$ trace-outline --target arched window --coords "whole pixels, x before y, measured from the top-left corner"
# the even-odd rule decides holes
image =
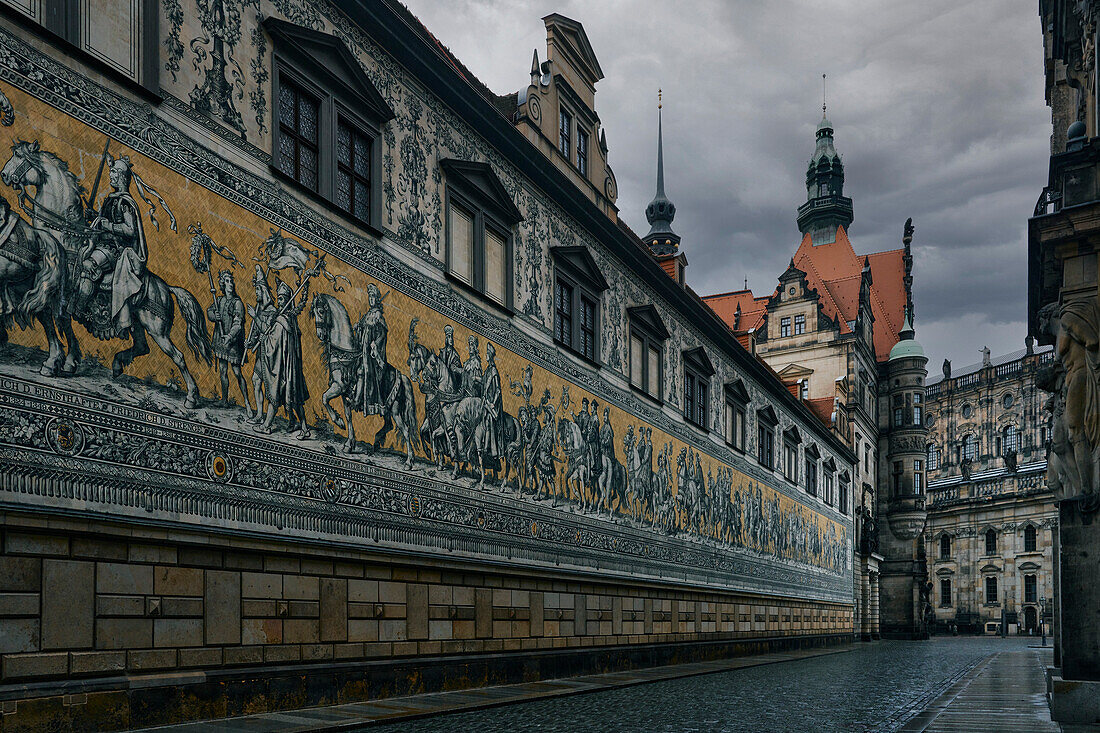
[[[1006,454],[1011,451],[1018,452],[1019,448],[1019,435],[1016,426],[1010,425],[1004,428],[1002,432],[1002,455]]]
[[[996,554],[997,548],[997,534],[994,529],[990,528],[985,532],[985,555],[992,555]]]
[[[940,559],[949,559],[951,556],[951,536],[945,533],[940,536]]]
[[[978,456],[978,441],[972,433],[963,438],[961,446],[961,456],[962,460],[970,459],[972,461],[976,461]]]
[[[939,466],[939,460],[940,458],[937,446],[933,443],[929,443],[927,446],[927,470],[936,470]]]
[[[985,604],[998,604],[998,591],[997,578],[994,576],[987,576],[985,579]]]
[[[1037,548],[1037,533],[1035,525],[1028,524],[1024,530],[1024,540],[1025,552],[1035,552]]]

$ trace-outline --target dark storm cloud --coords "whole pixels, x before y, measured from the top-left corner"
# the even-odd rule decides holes
[[[770,292],[799,243],[794,210],[805,200],[804,175],[821,111],[821,73],[828,73],[829,114],[846,168],[846,194],[854,199],[855,220],[850,233],[857,252],[899,248],[903,221],[911,215],[915,223],[915,291],[918,333],[935,372],[945,355],[959,363],[973,362],[977,347],[987,343],[995,354],[1020,349],[1025,332],[1026,220],[1046,179],[1050,117],[1044,103],[1041,29],[1035,2],[869,0],[694,2],[410,0],[407,5],[465,64],[497,93],[526,86],[532,48],[546,54],[542,16],[555,11],[582,21],[606,75],[596,97],[619,186],[621,215],[637,232],[647,231],[643,211],[654,192],[656,88],[664,88],[667,193],[678,207],[675,225],[689,259],[688,281],[701,294],[741,288],[745,276],[756,293]]]

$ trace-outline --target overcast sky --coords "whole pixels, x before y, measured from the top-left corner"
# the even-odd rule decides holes
[[[701,295],[742,288],[745,277],[756,294],[770,293],[799,243],[795,210],[806,198],[804,177],[821,111],[821,73],[828,73],[828,113],[846,169],[845,194],[853,198],[855,217],[849,233],[858,253],[899,248],[904,219],[914,218],[914,282],[917,337],[929,355],[929,374],[938,374],[945,356],[958,368],[981,359],[977,349],[987,343],[995,355],[1022,348],[1026,329],[1026,221],[1046,180],[1051,117],[1044,101],[1041,29],[1036,1],[948,0],[769,0],[646,2],[623,0],[405,0],[412,12],[497,94],[527,86],[533,48],[545,60],[545,30],[540,17],[555,11],[582,22],[607,78],[597,85],[596,108],[606,131],[610,161],[618,180],[620,215],[640,234],[648,230],[643,211],[655,191],[656,89],[664,88],[666,191],[678,208],[674,225],[689,260],[688,281]]]

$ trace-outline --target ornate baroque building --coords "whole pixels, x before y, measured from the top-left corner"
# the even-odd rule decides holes
[[[1100,6],[1095,0],[1040,0],[1039,7],[1043,38],[1046,96],[1052,115],[1049,174],[1028,224],[1028,331],[1040,344],[1054,346],[1054,362],[1040,373],[1038,385],[1052,394],[1048,402],[1051,418],[1048,482],[1059,509],[1054,551],[1056,608],[1054,668],[1049,676],[1053,719],[1066,722],[1100,723],[1100,629],[1094,616],[1100,600],[1096,579],[1100,569],[1100,526],[1095,519],[1100,506],[1100,398],[1097,335],[1100,331],[1100,267],[1097,253],[1100,248],[1100,144],[1097,48]]]
[[[815,148],[806,172],[807,201],[798,208],[797,224],[803,238],[772,295],[757,297],[749,289],[705,297],[747,347],[759,355],[857,457],[853,481],[858,541],[854,547],[857,632],[865,640],[882,635],[907,638],[925,636],[923,542],[919,539],[924,522],[924,427],[918,418],[923,397],[926,358],[913,336],[911,221],[905,224],[902,249],[857,255],[847,233],[853,219],[853,201],[844,194],[844,164],[835,147],[833,125],[824,115],[817,127]],[[814,455],[796,440],[784,440],[784,467],[792,480],[814,487],[820,478],[810,469]]]
[[[1057,531],[1058,511],[1046,479],[1050,416],[1043,408],[1049,396],[1038,387],[1040,373],[1054,362],[1051,350],[1035,351],[1029,338],[1028,348],[955,371],[945,360],[944,375],[928,380],[924,419],[929,427],[926,463],[928,482],[928,528],[925,534],[937,629],[943,632],[954,627],[963,631],[999,631],[1003,620],[1013,630],[1038,633],[1044,598],[1048,613],[1053,607],[1053,538]]]
[[[84,6],[0,0],[0,131],[8,153],[0,165],[0,673],[4,729],[107,729],[566,674],[622,665],[850,640],[856,611],[853,507],[867,508],[871,471],[852,450],[886,451],[867,427],[856,444],[823,422],[687,287],[660,174],[646,242],[617,220],[615,180],[594,100],[601,67],[579,22],[548,15],[546,61],[535,58],[527,88],[501,97],[486,88],[398,3],[387,0],[144,0],[104,14]],[[869,350],[872,318],[905,335],[898,312],[876,317],[867,274],[858,301],[821,317],[840,338],[858,332]],[[847,411],[894,400],[882,354],[852,364]],[[923,373],[915,344],[905,340],[902,380]]]

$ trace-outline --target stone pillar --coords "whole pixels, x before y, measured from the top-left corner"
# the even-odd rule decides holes
[[[1059,586],[1058,609],[1059,619],[1057,641],[1060,651],[1061,675],[1052,678],[1051,714],[1053,719],[1060,722],[1100,723],[1100,626],[1096,613],[1100,606],[1100,585],[1095,581],[1100,574],[1100,514],[1094,507],[1086,508],[1089,500],[1078,497],[1059,502],[1058,582]]]
[[[873,571],[870,575],[870,604],[869,615],[871,631],[871,638],[876,640],[880,638],[879,611],[879,574]]]
[[[860,578],[860,638],[864,641],[871,641],[870,602],[871,593],[870,586],[870,575],[864,563]]]
[[[1054,667],[1060,671],[1061,663],[1061,611],[1062,605],[1060,591],[1060,530],[1056,529],[1052,533],[1053,592],[1050,601],[1053,605],[1052,614],[1052,627],[1051,631],[1054,659]]]

